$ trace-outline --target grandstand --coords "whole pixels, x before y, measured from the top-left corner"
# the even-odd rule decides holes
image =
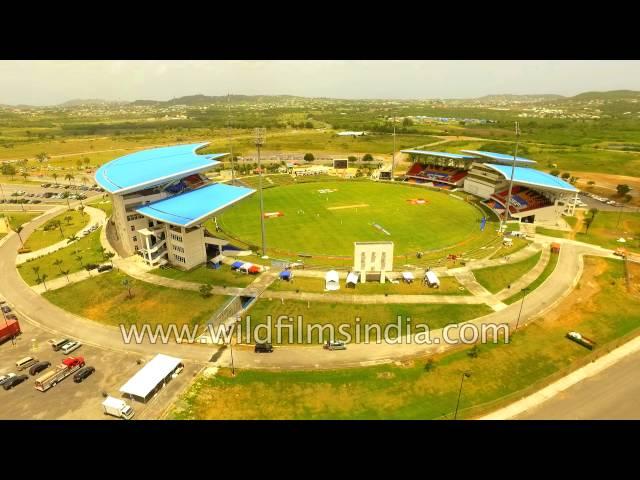
[[[401,150],[410,155],[414,162],[404,176],[404,181],[447,189],[459,188],[484,199],[484,203],[501,217],[505,215],[514,156],[492,152],[471,150],[463,150],[464,155],[445,152],[438,152],[418,150]],[[572,185],[554,176],[528,167],[537,162],[516,156],[513,172],[513,186],[509,210],[510,216],[526,223],[556,223],[561,215],[574,215],[575,200],[578,190]]]

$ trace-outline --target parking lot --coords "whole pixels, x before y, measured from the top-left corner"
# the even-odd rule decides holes
[[[103,193],[100,188],[87,185],[82,185],[78,186],[65,184],[56,184],[44,183],[40,185],[26,184],[22,185],[18,184],[2,184],[2,188],[4,195],[0,197],[0,204],[5,204],[9,205],[18,204],[24,204],[26,205],[48,203],[60,203],[66,201],[66,195],[70,200],[87,199]]]
[[[0,345],[0,374],[12,373],[29,375],[28,369],[18,372],[15,366],[16,361],[27,356],[51,362],[51,367],[7,391],[0,387],[0,400],[2,404],[0,411],[0,419],[118,419],[104,414],[102,408],[103,392],[120,399],[119,388],[151,358],[129,353],[112,351],[84,345],[69,355],[84,357],[87,366],[92,366],[97,370],[80,384],[74,383],[72,374],[57,385],[44,392],[36,390],[34,386],[35,379],[61,363],[66,356],[60,352],[55,352],[47,342],[53,335],[21,320],[22,333],[15,341],[15,346],[9,339]],[[134,419],[157,419],[171,404],[176,397],[188,386],[200,369],[199,365],[186,363],[183,372],[170,382],[153,398],[147,404],[125,399],[133,408],[135,412]]]

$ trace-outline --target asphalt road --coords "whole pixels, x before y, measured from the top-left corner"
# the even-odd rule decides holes
[[[640,352],[628,356],[602,372],[584,380],[545,402],[538,407],[514,419],[535,420],[547,419],[551,420],[620,419],[640,419],[640,363]]]

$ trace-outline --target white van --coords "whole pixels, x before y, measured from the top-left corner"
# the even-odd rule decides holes
[[[16,362],[16,367],[18,371],[20,371],[30,367],[35,364],[38,363],[38,360],[32,357],[24,357]]]

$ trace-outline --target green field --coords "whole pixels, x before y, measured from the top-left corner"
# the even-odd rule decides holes
[[[25,243],[25,247],[29,248],[33,251],[41,249],[67,239],[82,230],[87,224],[90,218],[87,213],[82,213],[77,210],[67,210],[48,221],[43,225],[35,230],[29,237]],[[60,222],[60,226],[45,230],[44,226],[52,224],[52,222]]]
[[[251,275],[232,270],[229,265],[222,265],[220,269],[215,270],[202,265],[188,271],[184,271],[174,268],[158,268],[151,271],[149,273],[172,279],[219,286],[244,287],[248,285],[257,278]]]
[[[15,230],[38,216],[42,215],[43,212],[15,211],[0,211],[0,217],[4,217],[8,218],[11,229],[15,231]]]
[[[638,330],[640,326],[640,300],[626,291],[622,262],[587,257],[584,264],[587,269],[596,268],[597,275],[588,277],[586,281],[597,284],[597,291],[593,292],[589,301],[577,303],[570,316],[547,322],[543,320],[519,330],[508,345],[481,345],[475,358],[468,355],[468,348],[435,358],[432,370],[426,369],[427,359],[418,358],[394,365],[322,371],[269,372],[262,370],[239,370],[234,378],[226,369],[211,378],[200,377],[176,403],[167,417],[176,419],[451,419],[456,406],[462,372],[468,371],[473,374],[465,382],[461,397],[459,418],[466,418],[490,411],[531,393],[590,361],[599,351],[592,352],[564,338],[567,330],[575,330],[597,340],[602,350],[608,350],[606,344]]]
[[[492,293],[496,293],[505,288],[531,270],[537,263],[541,257],[542,251],[522,261],[514,263],[479,269],[473,271],[477,281]]]
[[[337,339],[345,339],[338,330],[338,325],[347,324],[351,326],[350,334],[355,335],[356,326],[360,324],[364,336],[366,327],[378,325],[383,329],[390,324],[397,324],[400,315],[400,329],[389,329],[390,337],[395,338],[398,333],[404,334],[409,323],[414,327],[418,324],[426,324],[431,329],[437,329],[449,324],[455,324],[491,313],[493,309],[483,304],[464,305],[458,304],[352,304],[287,300],[282,303],[275,294],[272,300],[267,292],[259,299],[242,320],[244,328],[250,317],[252,327],[266,323],[268,314],[272,317],[272,339],[274,344],[278,343],[275,324],[279,316],[285,315],[294,318],[292,323],[283,318],[281,325],[292,325],[293,343],[297,343],[297,317],[302,315],[302,343],[318,344],[328,339],[328,329],[321,332],[317,329],[311,331],[311,337],[305,337],[309,326],[318,325],[333,325]],[[281,342],[285,344],[289,343],[289,329],[283,327]],[[415,328],[411,331],[416,332]]]
[[[373,282],[361,283],[357,284],[355,288],[342,288],[336,291],[328,291],[326,295],[344,294],[342,295],[381,294],[418,295],[430,294],[453,295],[469,295],[468,290],[462,286],[454,277],[450,277],[440,276],[440,288],[430,288],[421,282],[418,277],[413,283],[406,283],[402,281],[398,284]],[[277,280],[269,287],[268,291],[294,291],[307,292],[324,293],[325,281],[321,278],[294,276],[292,281]]]
[[[486,243],[495,237],[495,227],[489,224],[483,233],[478,226],[483,213],[466,202],[443,193],[405,185],[370,182],[325,181],[320,183],[308,183],[272,188],[264,191],[265,212],[283,212],[284,216],[266,219],[267,252],[272,256],[294,256],[301,253],[316,256],[345,256],[352,259],[354,241],[394,241],[396,256],[413,255],[417,252],[449,248],[460,253]],[[259,197],[255,194],[231,207],[217,218],[225,233],[250,245],[260,246]],[[427,205],[411,205],[409,199],[427,199]],[[318,193],[324,189],[336,190],[331,193]],[[386,234],[373,224],[378,225],[391,234]]]
[[[533,281],[527,288],[527,294],[539,287],[551,274],[554,270],[557,264],[559,258],[558,254],[552,252],[548,262],[543,271],[538,278]],[[511,304],[517,301],[522,299],[526,292],[521,291],[502,301],[506,304]]]
[[[117,271],[113,271],[43,294],[46,299],[64,309],[93,320],[110,325],[135,324],[167,325],[172,323],[179,326],[184,324],[193,325],[203,323],[229,298],[222,296],[212,296],[205,299],[197,292],[167,288],[135,280]],[[126,278],[131,282],[133,298],[128,298],[128,292],[121,282]]]
[[[33,285],[37,284],[37,277],[46,274],[48,280],[64,275],[61,271],[68,271],[68,273],[74,273],[84,269],[83,265],[91,263],[102,263],[106,262],[100,250],[101,247],[100,238],[101,227],[99,229],[64,248],[32,260],[25,262],[17,267],[18,271],[22,277],[29,285]],[[63,261],[60,266],[53,265],[56,260]],[[38,273],[34,272],[34,268],[39,268]],[[81,264],[77,257],[82,257]]]

